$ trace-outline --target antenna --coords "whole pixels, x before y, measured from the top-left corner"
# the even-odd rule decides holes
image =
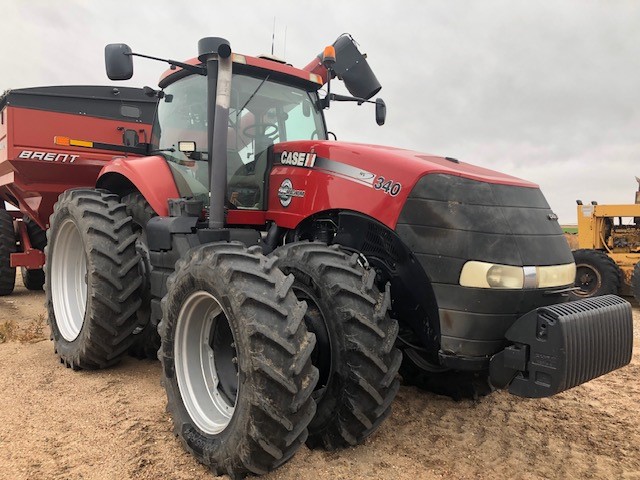
[[[273,25],[272,36],[271,54],[273,57],[274,53],[274,49],[275,35],[275,30],[276,18],[274,15]]]
[[[284,45],[283,58],[286,59],[286,52],[287,34],[287,26],[285,26],[284,41]],[[639,182],[640,184],[640,179]]]

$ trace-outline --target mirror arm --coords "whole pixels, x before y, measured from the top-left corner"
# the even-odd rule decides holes
[[[180,62],[172,60],[131,52],[132,53],[124,53],[124,55],[130,56],[134,56],[165,62],[172,66],[182,68],[193,73],[201,75],[206,76],[207,74],[206,68],[201,67]]]

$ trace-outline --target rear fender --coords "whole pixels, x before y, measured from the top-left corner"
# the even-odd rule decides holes
[[[151,156],[138,158],[120,158],[116,159],[103,168],[100,173],[96,184],[97,188],[103,188],[120,195],[125,195],[135,189],[141,193],[156,213],[160,216],[168,216],[168,199],[180,197],[171,170],[162,156]]]

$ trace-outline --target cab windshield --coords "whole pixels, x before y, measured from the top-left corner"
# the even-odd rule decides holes
[[[262,209],[264,204],[264,191],[268,148],[276,143],[295,140],[326,139],[326,131],[316,92],[271,80],[268,75],[256,77],[233,73],[227,144],[227,208]],[[208,144],[207,139],[206,76],[190,75],[168,86],[164,91],[164,97],[160,100],[152,134],[152,149],[161,151],[168,161],[181,196],[202,199],[208,206],[209,179]],[[188,155],[178,151],[178,141],[190,141],[196,143],[196,153]]]

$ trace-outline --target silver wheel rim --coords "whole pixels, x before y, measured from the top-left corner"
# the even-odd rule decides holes
[[[87,260],[79,230],[73,220],[68,217],[59,227],[51,260],[51,284],[52,300],[56,323],[62,337],[69,342],[74,341],[78,336],[83,326],[86,309],[87,293]]]
[[[209,292],[199,291],[190,295],[184,303],[177,318],[174,348],[175,368],[178,385],[184,405],[191,419],[203,433],[215,435],[223,431],[231,421],[237,400],[232,405],[220,391],[220,382],[218,376],[214,351],[210,343],[218,321],[228,321],[219,302]]]

